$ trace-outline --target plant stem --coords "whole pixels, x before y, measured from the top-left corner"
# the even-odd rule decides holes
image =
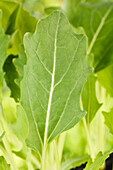
[[[56,140],[54,140],[55,153],[55,161],[56,159],[57,170],[60,170],[60,163],[58,150],[58,146],[56,142]]]
[[[27,162],[28,170],[30,170],[31,164],[31,149],[28,150]]]
[[[46,162],[46,145],[44,145],[43,152],[42,153],[42,157],[41,166],[41,170],[46,170],[45,166]]]
[[[12,170],[17,170],[15,162],[13,158],[13,155],[11,151],[8,143],[7,140],[6,136],[3,136],[2,143],[1,145],[0,143],[0,150],[1,150],[3,155],[5,158],[8,164],[9,162],[10,166],[11,164]],[[2,125],[0,123],[0,131],[3,131]]]
[[[104,142],[105,132],[104,119],[102,113],[101,115],[101,111],[99,114],[98,123],[98,131],[97,135],[98,133],[98,139],[97,137],[98,141],[97,145],[98,143],[98,148],[97,149],[98,151],[102,151],[103,155],[104,153]]]
[[[10,166],[11,164],[12,170],[17,170],[16,165],[15,165],[13,160],[11,156],[10,158],[9,152],[8,154],[7,151],[4,149],[5,148],[0,145],[0,148],[3,154],[3,155],[5,158],[8,164],[9,162]]]
[[[31,156],[31,160],[33,163],[34,164],[38,167],[36,168],[39,168],[40,170],[41,166],[39,161],[32,153]]]
[[[17,170],[16,164],[14,159],[13,156],[13,155],[10,148],[9,144],[7,140],[7,136],[5,134],[2,140],[4,147],[0,146],[1,151],[2,149],[3,154],[6,159],[10,164],[12,168],[12,170]],[[4,130],[4,126],[3,123],[4,125],[3,121],[4,121],[2,117],[2,116],[1,114],[0,121],[0,132],[2,132],[3,134]]]
[[[4,136],[3,141],[7,152],[10,158],[10,162],[12,166],[13,170],[17,170],[17,168],[14,160],[13,155],[10,148],[9,144],[8,144],[6,136]]]
[[[93,149],[92,143],[89,131],[86,121],[85,116],[83,119],[83,122],[85,129],[87,137],[87,139],[89,147],[90,153],[92,160],[93,161],[94,161],[95,155]]]
[[[58,142],[58,150],[59,156],[59,160],[61,163],[62,156],[64,145],[65,142],[66,132],[62,132],[64,133],[60,134]]]
[[[5,135],[2,140],[3,143],[5,147],[4,149],[1,145],[0,148],[2,150],[3,154],[7,160],[9,160],[10,165],[12,166],[12,170],[17,170],[16,164],[14,159],[13,156],[13,155],[10,148],[9,144],[7,140],[7,136]],[[1,116],[0,127],[2,131],[4,131],[2,119],[2,118]]]

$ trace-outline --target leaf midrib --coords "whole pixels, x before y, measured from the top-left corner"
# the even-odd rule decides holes
[[[44,149],[43,147],[44,151],[46,148],[47,136],[49,123],[50,111],[51,107],[52,99],[54,88],[54,84],[55,74],[56,60],[56,54],[57,44],[57,40],[59,25],[60,19],[60,15],[59,13],[59,18],[58,19],[56,31],[55,36],[54,50],[54,54],[53,69],[52,78],[51,82],[51,86],[49,98],[47,111],[46,122],[44,136]]]

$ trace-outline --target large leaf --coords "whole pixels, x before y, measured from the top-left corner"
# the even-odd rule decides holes
[[[82,95],[82,99],[83,109],[87,111],[86,120],[87,120],[87,124],[89,125],[93,119],[98,110],[101,106],[102,105],[98,103],[96,96],[96,89],[95,91],[96,85],[95,86],[96,81],[96,77],[92,74],[88,77],[88,79],[83,89]]]
[[[111,2],[107,2],[109,3],[101,3],[90,5],[92,4],[85,3],[81,3],[78,7],[76,11],[76,13],[74,17],[71,21],[71,22],[74,26],[78,27],[80,26],[84,28],[87,36],[88,36],[89,47],[88,48],[87,54],[90,55],[92,52],[94,55],[94,60],[93,65],[95,69],[95,72],[97,72],[102,69],[111,64],[112,64],[113,60],[113,24],[112,20],[113,16],[113,3]]]
[[[49,142],[62,132],[67,130],[74,126],[86,113],[80,110],[80,94],[84,83],[91,70],[87,64],[86,59],[86,44],[87,46],[86,38],[82,35],[78,35],[73,32],[67,20],[61,12],[55,11],[50,16],[45,19],[42,19],[38,24],[36,30],[34,34],[26,34],[24,41],[27,58],[27,64],[25,65],[24,76],[21,86],[21,95],[22,97],[21,102],[26,112],[28,119],[30,127],[29,128],[29,135],[27,141],[28,145],[32,148],[41,153],[43,144],[45,148],[46,143]]]

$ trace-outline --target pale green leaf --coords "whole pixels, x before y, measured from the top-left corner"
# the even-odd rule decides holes
[[[7,27],[8,21],[10,17],[16,8],[17,8],[18,4],[14,2],[7,1],[3,1],[1,0],[0,3],[0,9],[1,9],[3,13],[2,22],[2,26],[4,30],[8,28]]]
[[[86,61],[86,49],[87,43],[86,39],[84,35],[78,35],[73,32],[65,16],[61,12],[57,11],[52,13],[49,17],[41,20],[37,25],[36,30],[34,34],[26,34],[24,41],[25,46],[25,50],[27,57],[27,63],[24,68],[24,77],[21,84],[21,94],[22,98],[21,101],[22,105],[26,112],[28,119],[30,127],[29,128],[29,133],[27,143],[31,148],[41,153],[43,144],[44,142],[44,146],[62,132],[67,130],[74,126],[86,113],[80,110],[80,95],[83,85],[91,71]]]
[[[28,134],[29,127],[28,126],[28,121],[24,110],[20,104],[18,107],[17,105],[17,119],[16,123],[12,124],[11,127],[19,139],[23,141],[27,138]]]
[[[11,128],[12,128],[14,133],[15,133],[19,140],[21,140],[23,145],[22,149],[16,152],[17,151],[13,151],[15,154],[24,159],[28,158],[27,157],[28,151],[25,141],[25,139],[26,139],[28,135],[29,127],[28,121],[24,110],[20,104],[18,107],[17,105],[17,118],[16,123],[12,124],[11,123]]]
[[[20,7],[17,14],[16,19],[15,28],[20,30],[21,36],[22,41],[23,39],[23,37],[26,32],[34,32],[36,27],[37,21],[38,20],[34,17],[30,15],[28,11],[24,10],[24,8],[20,6]]]
[[[112,134],[113,134],[113,108],[109,111],[111,112],[106,113],[108,112],[103,112],[103,113],[105,120],[105,124],[109,129]]]
[[[6,33],[11,35],[12,34],[10,41],[8,50],[8,54],[18,55],[20,51],[20,44],[24,43],[23,42],[23,37],[26,32],[33,32],[35,31],[36,23],[37,23],[37,19],[30,15],[28,11],[24,10],[23,7],[18,5],[17,7],[11,15],[8,21],[7,28],[5,32],[6,32]]]
[[[57,10],[61,10],[61,8],[59,7],[48,7],[44,9],[44,10],[47,15],[51,14],[53,11]]]
[[[100,84],[101,85],[106,89],[107,93],[109,93],[112,98],[113,96],[113,65],[110,65],[110,66],[102,70],[97,73],[97,77]]]
[[[96,80],[96,76],[95,78],[94,74],[91,74],[88,78],[86,83],[83,89],[82,94],[82,101],[83,109],[87,111],[86,120],[88,125],[90,124],[94,117],[97,112],[101,106],[102,105],[98,103],[96,96],[96,84],[95,86]]]
[[[10,37],[10,39],[7,52],[9,56],[11,54],[12,54],[16,56],[17,55],[19,54],[20,50],[20,45],[22,42],[21,41],[20,30],[16,30]]]
[[[11,168],[9,164],[8,165],[4,157],[2,155],[0,158],[0,170],[11,170]]]
[[[87,155],[83,155],[81,156],[76,156],[66,160],[66,161],[62,163],[61,168],[61,170],[69,170],[76,167],[81,165],[82,164],[87,162],[88,161],[90,157]]]
[[[6,132],[4,131],[0,136],[0,142],[4,136]]]
[[[87,53],[89,56],[92,52],[94,55],[94,60],[93,65],[95,69],[95,72],[97,72],[100,70],[113,63],[113,21],[112,23],[113,17],[113,3],[111,2],[105,3],[97,3],[92,5],[87,3],[80,3],[72,20],[71,21],[72,24],[76,27],[83,27],[88,37],[88,43],[89,45]]]
[[[103,154],[100,152],[99,152],[94,161],[94,162],[89,161],[87,165],[86,166],[85,170],[99,170],[100,167],[104,164],[106,159],[109,157],[110,151],[108,152],[107,152],[104,154]],[[113,151],[111,151],[111,152],[112,152]]]
[[[10,97],[6,95],[5,97],[5,94],[2,98],[2,108],[3,114],[5,118],[5,120],[9,123],[14,123],[16,120],[16,104],[13,98]]]
[[[0,82],[2,78],[4,73],[3,72],[3,68],[2,68],[5,61],[7,57],[7,51],[8,43],[9,39],[7,35],[5,35],[1,27],[0,30]],[[1,18],[1,11],[0,13],[0,20]]]
[[[17,59],[16,57],[14,60],[14,64],[18,73],[19,77],[19,78],[16,79],[16,82],[19,87],[20,87],[20,83],[23,77],[24,73],[24,66],[26,63],[26,55],[24,49],[23,45],[22,47],[21,45],[21,50],[19,55]]]
[[[77,124],[71,129],[67,131],[66,136],[64,148],[64,158],[67,155],[73,155],[71,154],[79,155],[77,154],[84,155],[86,152],[86,147],[87,143],[86,134],[84,130],[83,121],[81,121]]]

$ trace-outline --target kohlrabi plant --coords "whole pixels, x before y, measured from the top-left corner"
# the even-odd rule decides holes
[[[106,160],[113,151],[113,2],[108,0],[52,0],[0,0],[0,170],[68,170],[79,167],[83,164],[81,169],[90,170],[107,170]]]

